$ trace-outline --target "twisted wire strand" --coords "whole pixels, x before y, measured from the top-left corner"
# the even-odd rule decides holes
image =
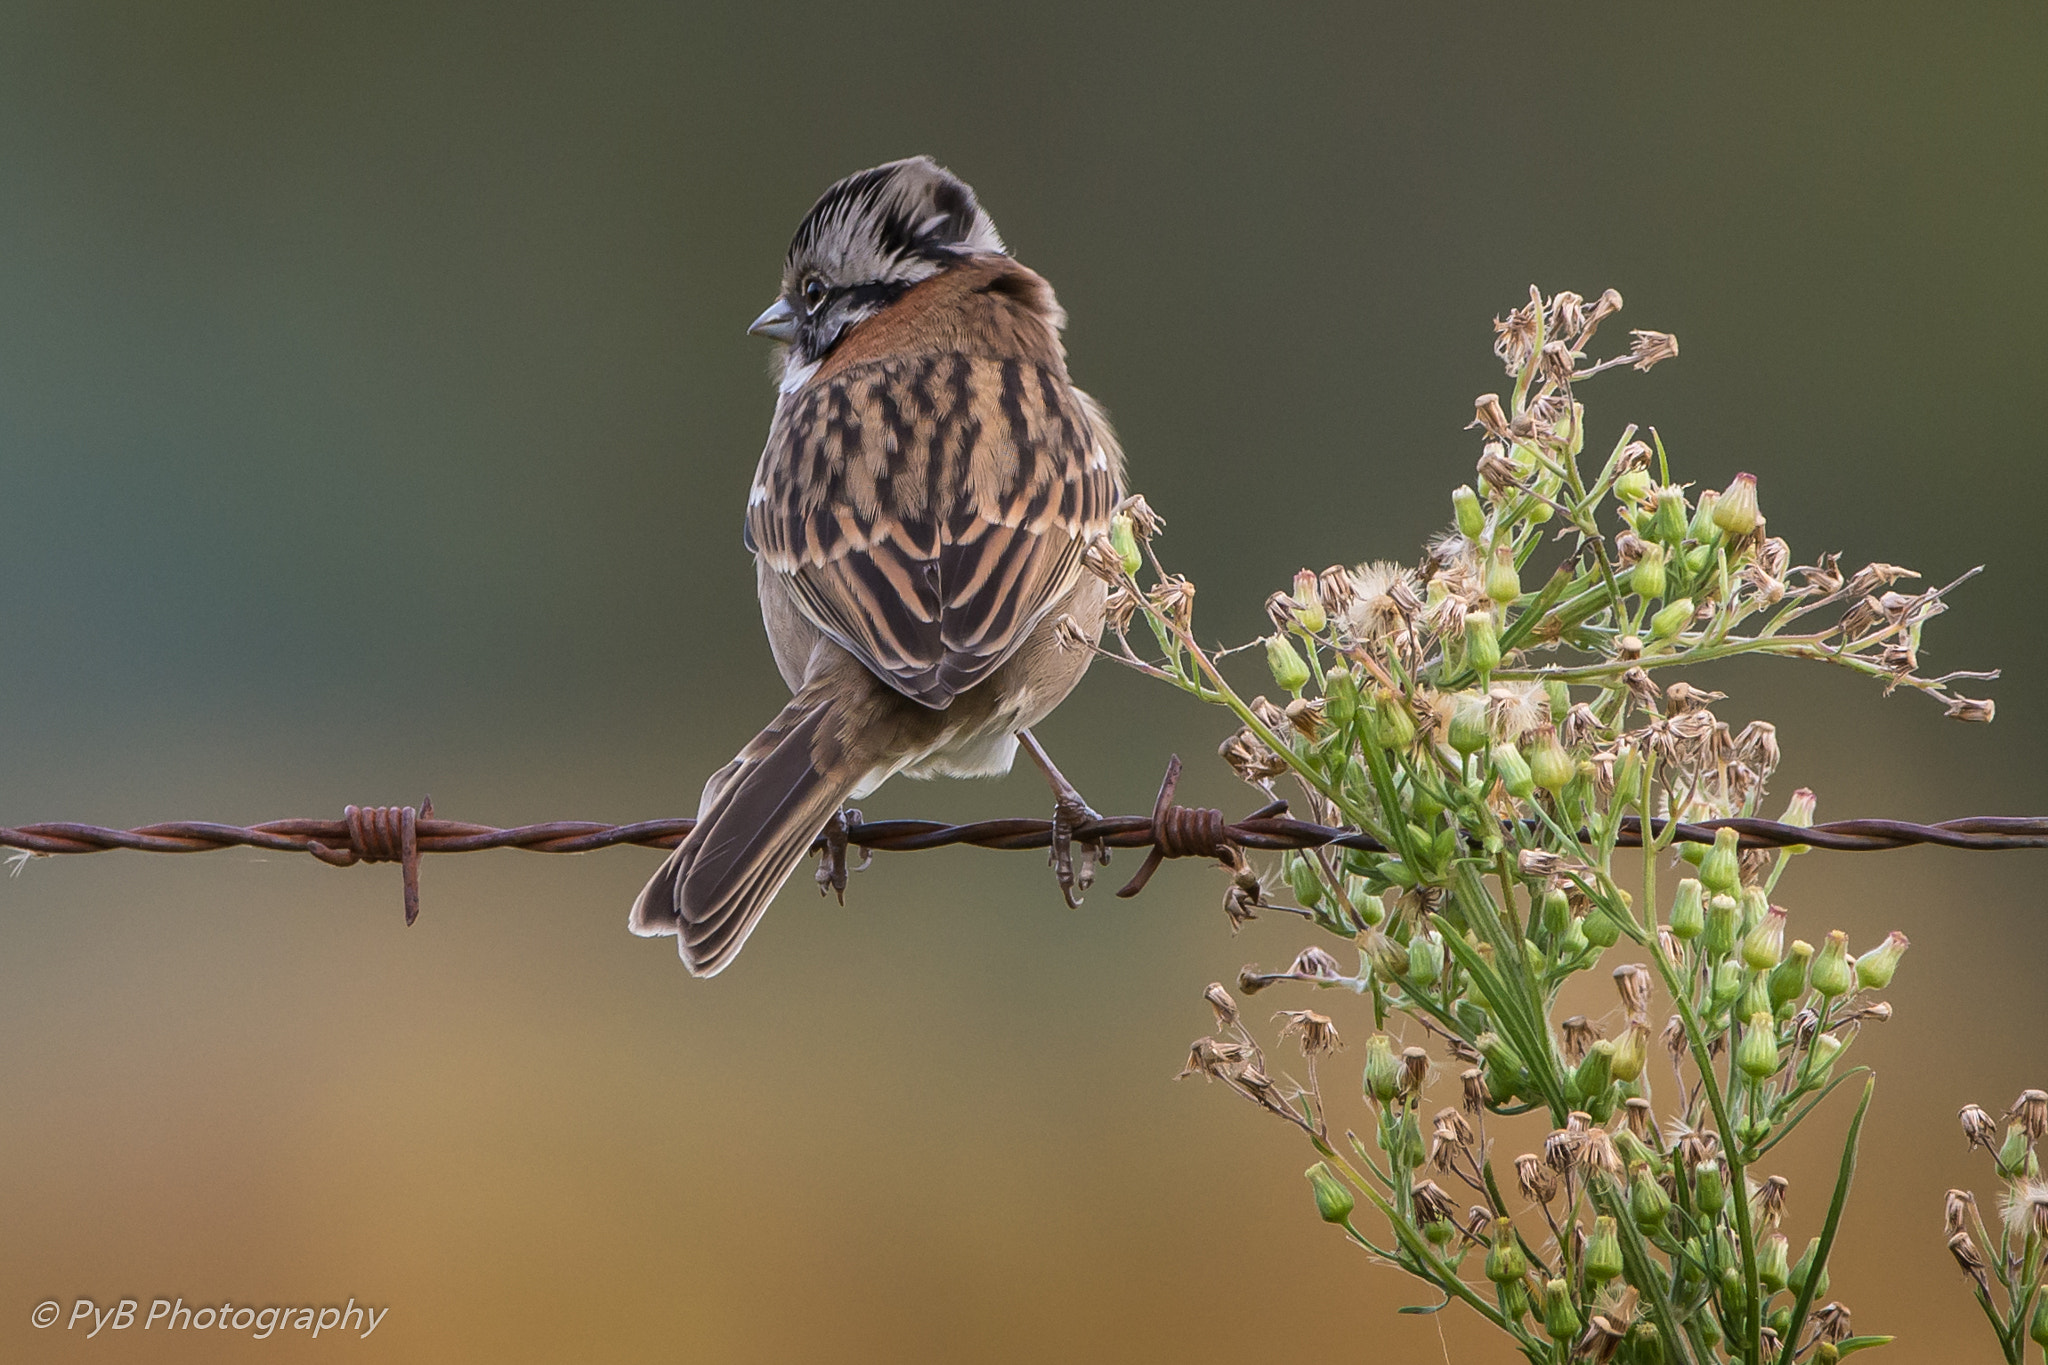
[[[32,855],[75,855],[123,849],[151,853],[196,853],[239,847],[308,854],[337,867],[363,862],[400,862],[409,924],[418,914],[418,860],[423,855],[511,848],[543,853],[584,853],[617,846],[674,849],[696,824],[686,817],[613,824],[585,821],[553,821],[510,828],[435,817],[430,798],[418,807],[346,807],[341,819],[296,818],[245,826],[180,820],[122,829],[61,821],[0,828],[0,846]],[[1335,847],[1374,852],[1389,851],[1368,833],[1290,818],[1285,801],[1275,801],[1234,822],[1215,809],[1177,806],[1171,800],[1181,764],[1173,759],[1152,815],[1101,816],[1062,828],[1052,819],[1011,817],[956,824],[920,819],[865,820],[848,811],[812,847],[824,855],[839,886],[844,887],[843,851],[849,844],[863,852],[907,852],[961,845],[1000,850],[1046,849],[1064,841],[1112,849],[1150,849],[1145,865],[1120,894],[1135,895],[1165,858],[1209,857],[1230,863],[1240,850],[1272,851]],[[1832,821],[1803,827],[1748,816],[1678,824],[1672,836],[1677,842],[1712,843],[1719,828],[1735,829],[1745,850],[1800,846],[1841,851],[1877,851],[1924,845],[1979,851],[2048,848],[2048,817],[1975,816],[1928,824],[1873,818]],[[1627,816],[1620,823],[1619,846],[1640,847],[1641,821]],[[1657,819],[1652,830],[1661,838],[1669,822]]]

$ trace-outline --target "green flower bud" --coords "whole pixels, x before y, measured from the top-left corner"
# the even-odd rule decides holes
[[[1615,1040],[1611,1068],[1614,1079],[1625,1084],[1633,1083],[1640,1077],[1647,1063],[1649,1044],[1649,1033],[1646,1025],[1632,1024]]]
[[[1534,777],[1528,763],[1513,744],[1504,742],[1493,746],[1490,756],[1493,766],[1507,792],[1518,799],[1527,799],[1535,789]]]
[[[1662,1337],[1656,1325],[1646,1320],[1639,1320],[1629,1332],[1628,1339],[1631,1360],[1637,1365],[1663,1365],[1665,1357]]]
[[[1710,1219],[1719,1215],[1726,1203],[1727,1192],[1725,1176],[1718,1161],[1709,1160],[1697,1163],[1693,1169],[1695,1206]]]
[[[1386,1034],[1375,1034],[1368,1040],[1363,1083],[1365,1094],[1382,1104],[1390,1103],[1400,1091],[1401,1067],[1391,1039]]]
[[[1705,924],[1702,882],[1693,878],[1683,878],[1678,884],[1668,922],[1672,933],[1680,939],[1688,942],[1700,936]]]
[[[1708,490],[1701,493],[1686,533],[1687,537],[1705,547],[1718,538],[1720,533],[1714,517],[1720,496],[1714,491]]]
[[[1474,693],[1458,693],[1454,698],[1451,718],[1446,730],[1447,737],[1453,748],[1462,754],[1469,755],[1487,747],[1491,739],[1488,727],[1484,700]]]
[[[1787,1287],[1796,1293],[1804,1293],[1809,1279],[1813,1275],[1819,1255],[1819,1237],[1810,1240],[1801,1256],[1793,1266],[1787,1281]],[[1823,1269],[1812,1297],[1816,1302],[1825,1296],[1828,1277]]]
[[[1319,1161],[1306,1170],[1305,1175],[1311,1183],[1318,1212],[1323,1221],[1333,1224],[1341,1224],[1347,1221],[1355,1208],[1355,1197],[1350,1189],[1325,1162]]]
[[[1702,575],[1715,564],[1715,553],[1714,546],[1710,544],[1699,544],[1683,553],[1682,561],[1687,572],[1695,576]]]
[[[1716,967],[1709,986],[1709,1006],[1711,1012],[1718,1013],[1734,1004],[1744,993],[1746,982],[1745,974],[1740,963],[1731,959],[1724,959]]]
[[[1266,640],[1267,661],[1273,677],[1280,687],[1293,694],[1299,694],[1311,678],[1309,667],[1283,634],[1277,632]]]
[[[1423,1225],[1423,1234],[1431,1244],[1441,1251],[1457,1233],[1457,1228],[1446,1218],[1435,1218]]]
[[[1434,930],[1413,935],[1408,946],[1408,976],[1420,986],[1432,986],[1442,978],[1445,962],[1445,947],[1440,936]]]
[[[1663,1228],[1671,1207],[1671,1200],[1646,1164],[1636,1168],[1632,1177],[1630,1191],[1630,1209],[1633,1220],[1647,1234],[1654,1235]]]
[[[1667,590],[1666,551],[1660,543],[1652,541],[1645,544],[1629,575],[1629,587],[1647,601],[1662,598]]]
[[[1707,907],[1705,932],[1701,940],[1704,951],[1712,958],[1718,959],[1731,954],[1737,942],[1740,929],[1740,904],[1733,896],[1717,894],[1713,896]]]
[[[1313,862],[1308,857],[1296,855],[1288,860],[1286,871],[1288,883],[1297,903],[1312,910],[1323,902],[1324,889],[1319,872]]]
[[[1603,949],[1614,945],[1620,938],[1622,931],[1620,923],[1605,907],[1595,906],[1582,919],[1582,930],[1589,944]]]
[[[1503,607],[1512,603],[1521,596],[1521,584],[1511,548],[1503,544],[1489,556],[1484,585],[1487,597]]]
[[[1600,1039],[1592,1043],[1567,1083],[1569,1095],[1582,1104],[1586,1101],[1605,1092],[1612,1080],[1612,1067],[1615,1045],[1611,1040]]]
[[[1589,951],[1591,946],[1585,931],[1583,917],[1569,919],[1565,932],[1557,942],[1557,959],[1561,962],[1574,962]]]
[[[1636,468],[1620,474],[1613,483],[1613,491],[1618,501],[1631,507],[1641,503],[1651,490],[1652,486],[1651,476],[1646,468]]]
[[[1777,1293],[1786,1287],[1790,1279],[1789,1246],[1787,1238],[1781,1234],[1773,1234],[1766,1238],[1758,1256],[1758,1271],[1761,1284],[1767,1293]]]
[[[1786,911],[1772,906],[1747,934],[1742,943],[1742,960],[1752,971],[1770,972],[1784,960],[1784,933]]]
[[[1119,514],[1112,518],[1110,535],[1112,547],[1118,555],[1125,574],[1135,575],[1143,565],[1143,558],[1135,536],[1133,521],[1129,515]]]
[[[1711,1312],[1703,1312],[1695,1319],[1700,1339],[1710,1352],[1720,1345],[1724,1337],[1717,1315]]]
[[[1461,485],[1453,490],[1452,497],[1455,523],[1461,535],[1468,540],[1478,541],[1484,531],[1485,513],[1481,500],[1474,489],[1468,485]]]
[[[2025,1175],[2030,1148],[2024,1127],[2016,1123],[2008,1127],[2003,1143],[1995,1159],[1997,1172],[2003,1178],[2010,1180],[2019,1180]]]
[[[1778,967],[1770,973],[1768,991],[1774,1012],[1790,1006],[1802,996],[1806,988],[1807,966],[1814,954],[1813,946],[1803,940],[1794,940]]]
[[[1734,828],[1723,827],[1716,831],[1714,844],[1700,864],[1700,880],[1707,891],[1717,895],[1735,896],[1740,889],[1739,834]]]
[[[1734,1016],[1737,1019],[1748,1019],[1760,1014],[1775,1015],[1775,1008],[1770,1001],[1767,980],[1762,973],[1750,973]]]
[[[1695,606],[1691,597],[1681,597],[1671,602],[1653,615],[1650,624],[1651,640],[1659,641],[1676,636],[1693,618]]]
[[[1605,1215],[1596,1217],[1594,1231],[1586,1247],[1584,1270],[1588,1285],[1602,1284],[1621,1275],[1623,1270],[1623,1260],[1615,1218]]]
[[[1521,1280],[1528,1270],[1528,1261],[1511,1226],[1502,1224],[1485,1259],[1484,1272],[1487,1278],[1496,1284],[1505,1284]]]
[[[1542,893],[1538,919],[1540,931],[1546,940],[1555,943],[1564,932],[1570,919],[1569,898],[1560,887],[1552,885],[1545,888]]]
[[[1496,623],[1491,612],[1469,612],[1464,619],[1464,634],[1467,663],[1485,679],[1498,665],[1501,657]]]
[[[1501,1311],[1511,1321],[1517,1321],[1528,1313],[1530,1307],[1526,1284],[1520,1280],[1499,1286],[1499,1296]]]
[[[1847,1045],[1841,1038],[1833,1034],[1824,1033],[1816,1036],[1810,1045],[1807,1066],[1809,1079],[1817,1081],[1826,1079],[1836,1059]]]
[[[1766,893],[1760,887],[1743,886],[1738,893],[1742,908],[1741,931],[1745,936],[1762,921],[1771,908]]]
[[[1684,491],[1681,486],[1671,485],[1656,489],[1657,505],[1648,525],[1644,528],[1645,538],[1657,540],[1669,546],[1675,545],[1684,538],[1687,529]]]
[[[1372,740],[1382,748],[1395,751],[1404,750],[1414,742],[1417,732],[1416,725],[1405,703],[1392,691],[1382,688],[1376,692],[1373,713]],[[1480,719],[1482,732],[1484,728],[1483,704]]]
[[[1855,974],[1848,957],[1846,934],[1838,930],[1830,933],[1809,969],[1809,983],[1815,991],[1830,1000],[1849,993],[1855,986]]]
[[[1753,1014],[1737,1046],[1735,1059],[1739,1069],[1754,1080],[1761,1081],[1776,1073],[1780,1068],[1780,1057],[1774,1020],[1768,1013]]]
[[[1907,936],[1895,930],[1876,948],[1858,958],[1855,965],[1856,980],[1863,989],[1882,990],[1890,985],[1902,955],[1909,945]]]
[[[1754,475],[1740,472],[1714,502],[1711,514],[1713,524],[1732,537],[1739,538],[1753,532],[1761,522]]]
[[[1544,1300],[1545,1317],[1544,1322],[1545,1331],[1556,1342],[1573,1342],[1582,1328],[1582,1323],[1572,1304],[1568,1284],[1562,1279],[1550,1279],[1545,1287]]]
[[[1560,792],[1577,778],[1577,764],[1558,738],[1554,726],[1542,725],[1533,730],[1527,740],[1527,760],[1536,784],[1551,792]]]
[[[1324,682],[1325,719],[1340,729],[1348,728],[1359,713],[1361,698],[1355,674],[1346,666],[1340,664],[1327,671]]]
[[[1301,569],[1295,576],[1292,596],[1297,608],[1296,622],[1300,629],[1311,635],[1321,632],[1328,623],[1319,592],[1317,576],[1313,570]]]

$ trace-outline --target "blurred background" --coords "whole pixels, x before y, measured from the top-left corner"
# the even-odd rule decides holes
[[[1302,565],[1414,555],[1476,459],[1471,395],[1501,386],[1489,321],[1541,286],[1626,295],[1621,325],[1674,331],[1679,360],[1588,386],[1595,446],[1641,421],[1705,484],[1755,470],[1771,524],[1803,560],[1829,547],[1947,577],[1987,564],[1926,639],[1932,667],[2004,667],[1996,726],[1967,728],[1849,676],[1781,665],[1713,674],[1729,717],[1781,723],[1781,788],[1815,786],[1824,816],[2048,812],[2048,642],[2037,631],[2042,536],[2048,21],[2039,5],[1722,11],[1374,6],[940,6],[13,4],[0,26],[0,821],[265,820],[433,796],[442,815],[497,823],[688,814],[702,782],[779,704],[738,522],[771,407],[764,345],[742,333],[773,293],[788,232],[826,183],[875,162],[927,150],[960,171],[1070,311],[1073,372],[1109,406],[1213,638],[1256,634],[1262,598]],[[1218,1089],[1171,1078],[1209,1018],[1201,988],[1308,941],[1282,916],[1230,936],[1213,871],[1171,865],[1142,898],[1066,911],[1038,858],[970,851],[879,858],[839,907],[795,880],[733,971],[703,983],[623,921],[658,853],[430,859],[420,924],[401,927],[398,873],[246,852],[34,861],[0,887],[0,1357],[224,1360],[327,1353],[326,1341],[31,1329],[39,1299],[389,1305],[360,1360],[1505,1360],[1468,1316],[1395,1317],[1416,1291],[1316,1222],[1293,1135]],[[1781,889],[1798,931],[1912,935],[1890,1022],[1859,1045],[1883,1077],[1832,1290],[1906,1362],[1995,1358],[1938,1234],[1942,1190],[1990,1175],[1964,1156],[1954,1111],[2048,1082],[2048,855],[1921,852],[1803,858]],[[1219,716],[1101,666],[1041,733],[1099,809],[1145,810],[1169,752],[1189,757],[1188,798],[1240,810],[1256,800],[1213,759]],[[1029,768],[997,784],[891,785],[869,816],[1038,813],[1047,799]],[[1843,1104],[1785,1155],[1795,1247],[1819,1227]]]

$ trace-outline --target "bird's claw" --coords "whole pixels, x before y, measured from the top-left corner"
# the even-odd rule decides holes
[[[1074,832],[1102,818],[1077,796],[1056,802],[1051,834],[1050,864],[1054,869],[1064,898],[1069,908],[1079,908],[1083,902],[1083,895],[1093,883],[1096,867],[1110,862],[1110,850],[1105,841],[1083,842],[1079,859],[1074,856]]]
[[[864,818],[858,809],[847,808],[835,813],[821,833],[820,861],[815,876],[821,895],[829,891],[835,894],[842,905],[850,871],[865,870],[873,860],[871,850],[859,846],[854,838]],[[850,869],[847,860],[847,851],[850,844],[860,848],[861,860]]]

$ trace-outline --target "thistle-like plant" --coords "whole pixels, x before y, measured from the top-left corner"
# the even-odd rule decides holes
[[[1657,433],[1624,429],[1595,468],[1584,459],[1588,422],[1574,385],[1617,365],[1645,369],[1677,352],[1671,336],[1639,330],[1626,353],[1594,364],[1587,347],[1621,298],[1536,293],[1494,326],[1513,391],[1477,400],[1478,479],[1452,492],[1453,521],[1415,568],[1384,562],[1303,572],[1267,602],[1272,633],[1237,650],[1203,648],[1193,626],[1194,586],[1159,561],[1157,514],[1134,498],[1087,560],[1111,584],[1107,656],[1233,713],[1239,726],[1219,752],[1246,781],[1318,822],[1361,830],[1385,851],[1328,848],[1283,856],[1277,878],[1240,861],[1224,899],[1233,923],[1271,909],[1296,914],[1355,949],[1356,968],[1311,945],[1284,971],[1243,970],[1239,994],[1295,982],[1369,1000],[1376,1030],[1363,1045],[1362,1122],[1343,1128],[1323,1080],[1339,1042],[1334,1019],[1307,1008],[1280,1012],[1304,1060],[1304,1082],[1283,1075],[1222,983],[1206,991],[1219,1027],[1193,1045],[1184,1075],[1204,1074],[1299,1130],[1320,1157],[1307,1173],[1318,1211],[1353,1243],[1482,1315],[1532,1361],[1828,1361],[1889,1339],[1852,1334],[1848,1309],[1827,1298],[1829,1261],[1872,1085],[1864,1076],[1825,1216],[1796,1253],[1785,1232],[1787,1182],[1763,1169],[1772,1151],[1852,1076],[1841,1058],[1865,1023],[1890,1017],[1881,1000],[1907,942],[1900,933],[1854,957],[1841,932],[1796,939],[1774,893],[1796,849],[1746,851],[1731,828],[1707,844],[1680,841],[1678,824],[1757,814],[1779,757],[1775,728],[1760,719],[1735,732],[1714,713],[1723,696],[1674,675],[1708,661],[1751,654],[1826,662],[1934,697],[1960,720],[1989,721],[1993,705],[1948,690],[1968,674],[1922,675],[1921,631],[1956,585],[1909,592],[1912,571],[1878,562],[1846,574],[1832,554],[1796,568],[1788,543],[1768,533],[1751,475],[1697,495],[1677,480]],[[1559,993],[1615,950],[1618,1005],[1603,1019],[1559,1018]],[[1225,674],[1238,651],[1260,651],[1284,700],[1244,696]],[[1504,1163],[1494,1144],[1519,1113],[1539,1114],[1549,1135]],[[1802,790],[1780,818],[1810,825],[1815,801]],[[1457,1077],[1455,1102],[1427,1099],[1440,1074]]]
[[[1945,1199],[1944,1231],[1949,1249],[1963,1271],[2009,1365],[2020,1365],[2029,1339],[2048,1362],[2048,1238],[2048,1180],[2044,1180],[2037,1148],[2048,1131],[2048,1091],[2029,1089],[2022,1092],[2000,1123],[1977,1104],[1966,1105],[1958,1115],[1968,1143],[1989,1153],[2002,1186],[1994,1237],[1988,1229],[1971,1190],[1949,1190]]]

